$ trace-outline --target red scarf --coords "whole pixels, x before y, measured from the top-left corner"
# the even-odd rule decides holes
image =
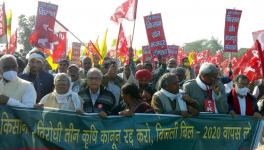
[[[232,94],[234,107],[234,111],[238,114],[241,114],[239,102],[237,95],[238,96],[235,90],[236,89],[232,89],[231,93],[232,91]],[[246,115],[251,116],[253,116],[253,110],[252,101],[251,99],[247,94],[246,99]]]

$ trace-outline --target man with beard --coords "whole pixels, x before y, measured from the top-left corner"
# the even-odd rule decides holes
[[[54,84],[53,83],[53,76],[44,70],[44,65],[45,57],[43,53],[37,50],[32,52],[31,52],[28,59],[28,63],[23,74],[20,75],[21,78],[25,80],[29,81],[33,83],[36,91],[37,93],[37,103],[39,102],[41,98],[45,96],[47,94],[53,91]]]
[[[142,93],[143,89],[145,89],[147,87],[152,87],[150,83],[150,82],[152,78],[152,76],[150,72],[148,71],[150,70],[144,69],[140,69],[142,70],[138,70],[135,75],[136,79],[137,79],[140,93]]]

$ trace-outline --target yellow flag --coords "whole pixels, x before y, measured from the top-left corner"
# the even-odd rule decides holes
[[[104,34],[104,36],[101,47],[100,48],[100,53],[103,59],[106,57],[107,53],[107,39],[106,41],[107,37],[107,34],[108,30],[107,28]]]
[[[195,52],[193,51],[191,51],[188,56],[188,59],[191,66],[194,62],[194,56]]]
[[[68,54],[69,59],[71,62],[72,58],[72,49],[69,49]]]
[[[12,10],[9,10],[7,13],[6,17],[7,29],[7,33],[9,39],[11,36],[11,28],[12,14]]]
[[[52,69],[52,70],[56,70],[58,68],[58,64],[54,63],[53,64],[53,60],[51,56],[48,56],[46,59],[47,61],[50,65]]]

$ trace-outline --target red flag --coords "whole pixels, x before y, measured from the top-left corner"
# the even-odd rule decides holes
[[[5,4],[4,2],[0,9],[0,37],[1,37],[5,36],[7,32],[7,29],[6,24],[7,26],[6,20],[5,5]]]
[[[94,55],[97,55],[100,59],[101,61],[102,57],[100,53],[96,47],[91,40],[90,40],[88,44],[88,48],[90,52]]]
[[[221,51],[220,50],[216,52],[215,56],[211,57],[211,63],[219,65],[222,61],[223,60],[223,56]]]
[[[183,63],[181,62],[183,58],[188,56],[185,52],[184,54],[184,49],[183,48],[179,48],[178,50],[178,54],[177,59],[178,60],[177,63],[179,64]]]
[[[263,52],[262,45],[259,40],[256,40],[256,45],[258,52],[260,60],[262,72],[262,76],[264,76],[264,63],[263,65],[264,61],[264,56]]]
[[[129,50],[128,52],[127,42],[124,31],[121,23],[120,26],[117,42],[116,49],[117,50],[119,51],[119,56],[124,58],[128,56],[128,54]]]
[[[137,6],[138,0],[128,0],[123,3],[117,8],[116,9],[114,14],[112,15],[110,19],[115,22],[117,23],[121,23],[123,18],[127,20],[132,21],[136,19]]]
[[[238,76],[236,75],[242,74],[247,75],[250,81],[253,81],[259,79],[263,77],[263,71],[262,67],[263,67],[261,62],[262,56],[260,52],[262,52],[260,47],[260,45],[258,42],[254,42],[256,43],[249,49],[247,51],[240,59],[237,64],[236,67],[234,67],[233,77]]]
[[[210,54],[209,50],[203,50],[202,52],[196,53],[196,57],[195,64],[197,63],[201,63],[209,61],[208,60],[209,57],[210,59]]]
[[[53,60],[53,63],[57,63],[62,59],[66,59],[66,47],[67,41],[66,43],[67,39],[66,41],[67,37],[66,32],[59,32],[57,35],[57,43],[54,43],[54,46],[51,56]]]
[[[15,50],[17,47],[17,29],[14,34],[13,32],[13,34],[10,39],[9,48],[9,53],[12,54],[13,54]]]
[[[252,32],[253,39],[254,41],[258,40],[261,45],[261,49],[264,50],[264,30],[260,30],[258,31]]]
[[[228,66],[228,65],[230,61],[229,59],[226,59],[222,61],[220,65],[221,69],[222,68],[224,75],[228,74],[228,68],[227,70]]]

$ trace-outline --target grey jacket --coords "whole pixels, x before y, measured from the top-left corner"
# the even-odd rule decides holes
[[[187,81],[186,81],[183,86],[183,88],[184,92],[192,98],[198,101],[198,105],[193,106],[200,112],[204,112],[204,101],[209,97],[207,92],[200,88],[197,83],[195,79]],[[224,114],[228,112],[228,108],[227,97],[225,93],[225,89],[223,84],[219,81],[216,83],[220,86],[221,92],[220,96],[214,97],[216,107],[218,111],[219,112],[217,113]]]

